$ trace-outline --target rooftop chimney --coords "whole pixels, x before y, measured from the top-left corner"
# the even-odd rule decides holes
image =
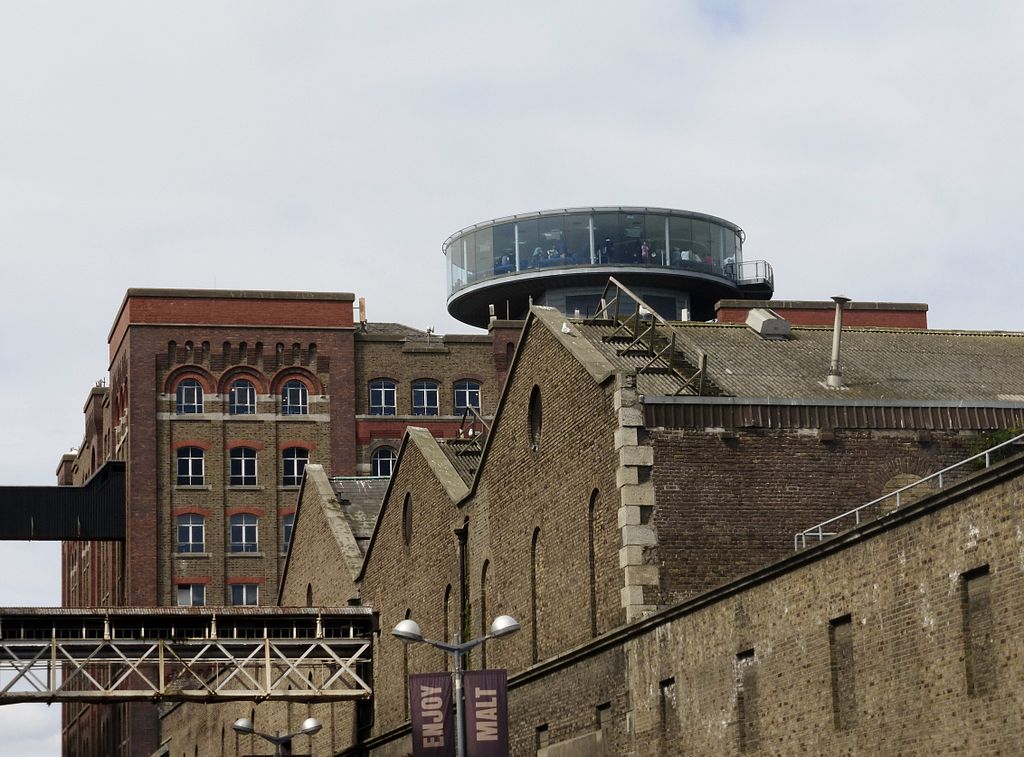
[[[840,365],[840,356],[841,336],[844,306],[851,300],[847,297],[839,295],[831,298],[835,303],[835,313],[833,337],[831,361],[826,383],[829,388],[839,389],[844,387]]]
[[[361,296],[358,301],[359,321],[361,331],[365,332],[367,327],[366,309],[365,298]]]

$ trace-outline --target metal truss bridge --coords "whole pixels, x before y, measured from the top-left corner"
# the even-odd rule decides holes
[[[25,702],[58,702],[189,701],[211,703],[242,700],[322,702],[370,698],[372,636],[376,628],[376,616],[371,608],[163,607],[149,608],[0,608],[0,705]]]

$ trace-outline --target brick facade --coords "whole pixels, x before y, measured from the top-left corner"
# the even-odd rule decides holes
[[[107,459],[126,460],[127,529],[125,544],[66,544],[63,549],[64,603],[70,606],[175,605],[178,584],[204,585],[206,604],[230,604],[232,585],[255,583],[261,604],[275,602],[284,565],[282,519],[294,511],[300,486],[285,482],[285,449],[306,449],[310,463],[323,465],[334,475],[367,474],[379,420],[365,415],[367,376],[389,374],[401,383],[398,396],[409,403],[412,379],[437,378],[447,413],[432,429],[440,436],[455,436],[460,422],[452,413],[452,385],[460,377],[480,381],[484,403],[496,401],[495,364],[490,336],[436,336],[424,351],[419,332],[396,325],[397,334],[356,332],[350,294],[181,290],[129,290],[110,332],[109,385],[93,389],[85,406],[86,435],[74,459],[63,458],[57,476],[63,484],[81,484]],[[148,705],[131,705],[131,718],[123,707],[65,707],[65,754],[90,754],[100,743],[108,753],[148,754],[158,746],[155,709]],[[203,552],[178,552],[175,518],[189,512],[205,518]],[[243,446],[256,450],[256,483],[233,486],[230,480],[231,450]],[[231,516],[245,513],[258,518],[256,551],[238,551],[231,546]],[[178,485],[177,452],[189,445],[203,450],[203,483]],[[176,413],[175,387],[190,378],[203,388],[202,413]],[[254,413],[229,413],[230,386],[240,378],[253,383],[257,397]],[[294,378],[308,391],[308,413],[282,413],[282,385]],[[406,426],[413,420],[410,411],[385,419],[387,436],[397,447]],[[119,712],[105,725],[97,720],[102,712]]]

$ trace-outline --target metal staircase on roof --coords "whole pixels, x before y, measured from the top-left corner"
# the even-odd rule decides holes
[[[678,331],[638,296],[613,277],[610,277],[600,298],[600,306],[596,314],[583,322],[589,325],[613,324],[614,330],[603,338],[604,342],[614,347],[620,357],[638,360],[637,374],[674,376],[680,382],[675,395],[720,396],[724,393],[710,378],[707,368],[707,354],[698,350],[692,361],[682,350]],[[622,305],[631,300],[634,306],[626,311]]]

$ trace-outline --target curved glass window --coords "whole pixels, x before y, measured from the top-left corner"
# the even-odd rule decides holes
[[[742,230],[726,221],[697,213],[662,209],[628,208],[596,209],[565,212],[543,212],[523,217],[483,224],[452,235],[444,246],[448,272],[449,294],[483,280],[545,269],[596,265],[647,266],[693,270],[723,276],[738,281],[744,278],[742,268]]]
[[[397,457],[395,450],[390,447],[380,447],[373,452],[371,458],[371,472],[373,476],[391,476],[393,472]]]
[[[308,414],[308,391],[305,385],[301,382],[297,380],[290,380],[282,388],[281,394],[282,400],[282,415],[289,415]]]
[[[248,380],[242,379],[234,382],[231,387],[229,393],[229,414],[235,415],[250,414],[256,414],[256,393],[255,386]]]
[[[181,414],[196,414],[203,413],[203,391],[202,387],[198,381],[194,379],[185,379],[178,384],[176,391],[176,413]]]

